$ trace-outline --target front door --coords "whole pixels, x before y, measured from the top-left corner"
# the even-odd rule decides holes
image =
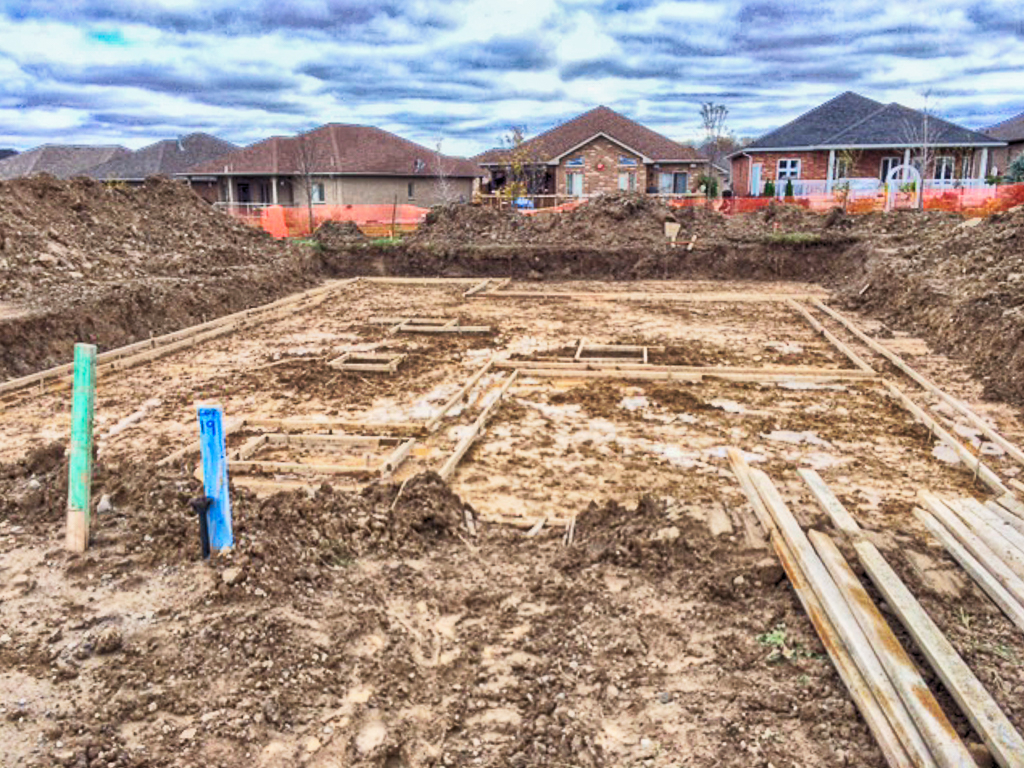
[[[761,180],[763,164],[759,163],[752,164],[750,183],[750,196],[756,196],[760,194],[762,189]]]

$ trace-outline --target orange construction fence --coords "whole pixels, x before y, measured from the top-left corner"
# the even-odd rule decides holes
[[[352,204],[348,205],[314,205],[313,210],[313,226],[311,231],[308,208],[301,206],[267,206],[260,209],[258,221],[252,215],[242,211],[237,212],[228,208],[230,212],[258,225],[276,238],[308,236],[326,221],[352,221],[368,236],[386,236],[415,230],[428,213],[428,209],[405,204],[394,205],[386,204]]]

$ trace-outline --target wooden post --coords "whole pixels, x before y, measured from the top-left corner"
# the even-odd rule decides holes
[[[81,553],[88,548],[90,518],[93,457],[93,422],[95,398],[96,346],[88,344],[76,344],[74,352],[72,416],[69,455],[69,481],[67,515],[66,546],[69,550]]]
[[[214,552],[227,549],[233,545],[232,526],[228,479],[228,466],[222,408],[218,405],[198,405],[197,409],[199,422],[204,486],[207,498],[212,500],[207,513],[210,546]]]

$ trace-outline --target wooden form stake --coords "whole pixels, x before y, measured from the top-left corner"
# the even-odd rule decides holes
[[[793,588],[834,664],[837,671],[891,768],[909,768],[916,765],[909,756],[892,724],[887,718],[874,692],[855,662],[836,627],[809,582],[796,558],[772,518],[752,479],[751,472],[741,452],[734,448],[728,448],[728,455],[732,469],[768,536]]]
[[[459,462],[479,436],[491,414],[518,376],[518,371],[513,371],[498,391],[497,395],[494,399],[480,414],[466,435],[462,438],[449,458],[438,473],[443,480],[449,480],[453,474]]]
[[[1002,449],[1019,463],[1024,464],[1024,451],[999,434],[994,428],[961,401],[945,392],[929,379],[912,368],[900,357],[880,343],[866,334],[849,319],[820,301],[814,300],[814,306],[834,319],[871,349],[883,357],[922,387],[952,407],[964,416],[992,442]]]
[[[874,373],[874,369],[850,348],[822,325],[807,309],[797,302],[791,299],[786,302],[788,306],[802,316],[811,326],[817,332],[852,362],[855,367],[863,371]]]
[[[1001,530],[989,524],[988,520],[983,519],[959,499],[947,499],[946,506],[959,516],[963,523],[995,553],[1018,577],[1024,580],[1024,553],[1015,546],[1010,540],[1006,539]],[[988,513],[987,508],[981,507]]]
[[[884,385],[895,400],[899,403],[936,436],[956,453],[961,462],[983,482],[996,493],[1001,495],[1009,492],[992,469],[982,462],[979,457],[975,456],[946,430],[933,418],[890,381],[885,381]]]
[[[81,553],[88,549],[91,507],[91,492],[93,461],[93,430],[96,378],[96,346],[88,344],[76,344],[74,352],[74,376],[71,428],[69,451],[69,481],[67,511],[66,546],[70,551]]]

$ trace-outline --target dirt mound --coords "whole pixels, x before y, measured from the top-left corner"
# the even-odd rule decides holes
[[[53,523],[60,520],[66,508],[68,487],[68,463],[63,442],[53,441],[33,450],[19,462],[0,466],[0,518],[17,524],[33,526]]]
[[[367,238],[353,221],[326,221],[318,227],[313,235],[313,239],[324,247],[333,249],[342,248],[365,242]]]

